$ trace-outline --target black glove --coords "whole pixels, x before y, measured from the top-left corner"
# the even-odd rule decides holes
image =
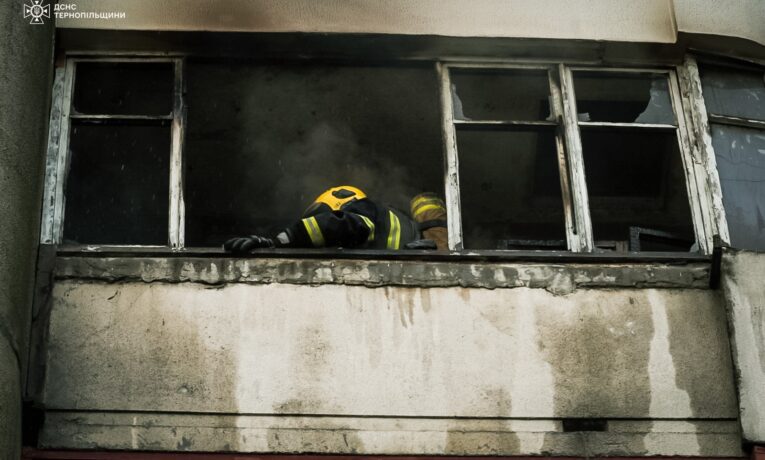
[[[223,246],[224,250],[237,254],[242,254],[249,253],[251,250],[259,248],[272,248],[276,247],[273,239],[255,235],[249,235],[251,236],[232,238],[225,242]]]

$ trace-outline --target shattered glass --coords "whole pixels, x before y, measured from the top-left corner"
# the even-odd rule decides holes
[[[457,69],[451,71],[451,88],[454,114],[455,120],[493,120],[516,121],[536,121],[551,120],[549,96],[550,92],[548,76],[545,70],[471,70]]]
[[[580,72],[574,72],[574,83],[578,116],[578,121],[656,124],[676,124],[669,93],[668,80],[665,75],[653,74],[606,72]]]

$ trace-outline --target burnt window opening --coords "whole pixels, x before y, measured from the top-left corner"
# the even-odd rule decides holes
[[[568,188],[579,170],[570,170],[571,144],[564,152],[561,122],[566,103],[554,106],[557,78],[555,69],[506,68],[500,69],[455,68],[450,70],[449,89],[459,169],[462,235],[466,249],[567,249],[571,233],[583,226],[573,221],[567,235],[567,208],[570,222],[576,218],[573,208],[584,206]],[[684,169],[667,73],[573,70],[569,89],[577,118],[562,123],[575,123],[582,159],[594,244],[597,250],[625,251],[686,251],[697,250]]]
[[[90,125],[75,121],[71,128],[71,163],[67,186],[66,217],[64,228],[64,243],[162,245],[167,244],[170,131],[166,126],[134,126]]]
[[[676,120],[669,93],[669,81],[666,74],[575,71],[573,75],[578,120],[593,233],[596,247],[602,250],[627,251],[691,251],[697,248],[678,136]]]
[[[63,244],[168,245],[169,188],[172,103],[173,99],[174,71],[172,63],[81,62],[76,65],[68,145],[70,162],[65,191],[65,220],[63,224]]]
[[[447,200],[450,249],[614,251],[698,251],[691,207],[701,205],[686,182],[694,173],[685,169],[690,157],[680,141],[679,95],[673,70],[570,68],[564,65],[389,63],[233,60],[192,58],[104,59],[84,58],[68,62],[66,124],[55,165],[65,186],[51,206],[59,224],[48,241],[65,244],[218,247],[231,236],[254,235],[272,236],[296,221],[319,194],[333,185],[356,185],[373,200],[408,213],[410,200],[418,194],[431,191]],[[735,129],[753,129],[717,120],[734,115],[710,113],[716,144],[726,138],[748,139],[748,163],[762,138]],[[737,76],[736,85],[750,88],[744,96],[732,96],[718,74],[703,89],[724,98],[751,97],[751,76]]]
[[[730,67],[714,65],[701,65],[700,70],[703,96],[710,123],[712,141],[721,188],[723,204],[732,247],[765,252],[765,68],[752,66]]]
[[[471,249],[566,249],[566,242],[562,199],[559,179],[554,127],[538,127],[534,128],[516,127],[499,130],[465,127],[457,130],[458,150],[460,154],[460,186],[465,247]]]
[[[86,114],[134,115],[170,115],[173,110],[173,92],[174,80],[172,63],[136,63],[114,62],[82,62],[77,65],[76,74],[76,82],[73,98],[73,109],[75,113]]]
[[[558,127],[550,107],[551,94],[548,71],[544,69],[455,69],[451,73],[450,91],[452,100],[459,164],[462,233],[465,249],[520,249],[524,250],[551,249],[565,250],[567,246],[565,224],[556,139]]]
[[[639,123],[646,124],[675,124],[675,118],[670,99],[667,75],[632,73],[628,74],[613,72],[574,72],[574,83],[576,95],[577,113],[578,121],[587,122]]]
[[[432,192],[443,197],[442,148],[437,82],[432,66],[406,65],[394,66],[340,65],[316,63],[293,64],[191,60],[187,64],[187,85],[188,127],[185,146],[186,241],[188,246],[217,246],[230,237],[250,234],[273,235],[296,220],[318,195],[334,185],[350,185],[360,188],[371,200],[409,212],[409,201],[419,193]]]

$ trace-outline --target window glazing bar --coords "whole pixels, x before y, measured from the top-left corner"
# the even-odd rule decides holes
[[[511,70],[546,70],[549,68],[549,64],[508,63],[506,60],[502,62],[468,62],[448,63],[442,62],[441,64],[449,69],[477,69],[500,70],[510,69]]]
[[[661,68],[651,68],[629,67],[617,67],[577,66],[568,67],[569,71],[602,72],[632,73],[635,74],[667,74],[671,72],[671,69]]]
[[[743,127],[759,129],[765,129],[765,121],[728,116],[709,113],[708,116],[708,122]]]
[[[669,130],[673,130],[677,128],[677,126],[672,124],[655,124],[633,123],[609,122],[591,122],[579,121],[578,124],[581,127],[616,127],[623,128],[646,129]]]
[[[500,120],[468,120],[454,119],[454,125],[475,126],[479,127],[482,126],[518,126],[522,127],[525,126],[529,127],[538,126],[556,126],[557,123],[553,121],[522,121]]]
[[[175,117],[173,114],[163,115],[119,115],[97,114],[92,114],[72,113],[70,116],[71,119],[94,120],[126,120],[130,121],[135,120],[171,120]]]

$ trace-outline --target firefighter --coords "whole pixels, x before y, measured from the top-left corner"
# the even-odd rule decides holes
[[[421,225],[401,211],[391,207],[380,205],[367,198],[366,194],[358,188],[345,185],[330,188],[316,198],[303,214],[301,219],[281,231],[273,238],[255,235],[230,239],[224,243],[224,249],[236,253],[247,253],[256,248],[295,247],[334,247],[388,249],[395,250],[404,248],[427,249],[442,248],[438,241],[421,239]],[[439,203],[445,219],[445,210],[442,201],[432,194],[421,194],[411,202],[418,205],[419,216],[429,217],[436,209],[432,206]],[[437,226],[431,222],[426,229],[432,236]],[[427,199],[417,201],[421,196]],[[442,242],[445,250],[445,238]]]

